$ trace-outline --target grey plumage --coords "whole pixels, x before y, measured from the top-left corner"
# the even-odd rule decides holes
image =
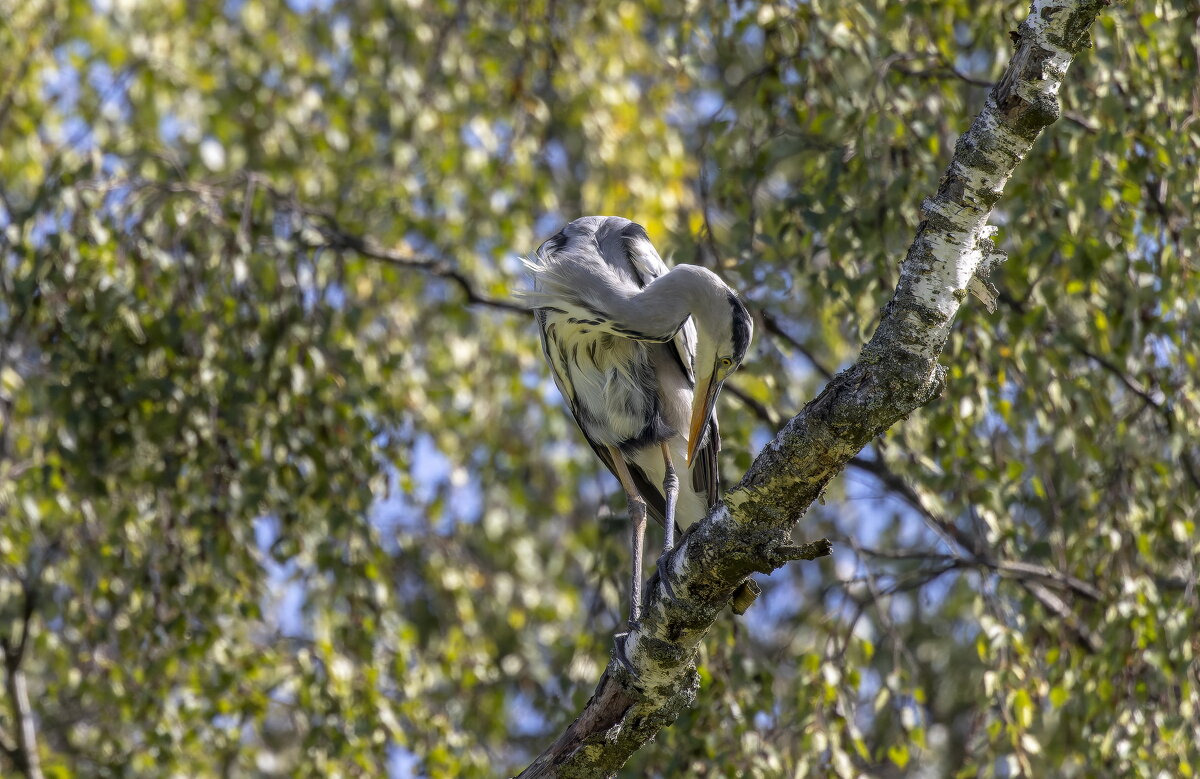
[[[533,265],[534,291],[529,297],[536,309],[544,353],[558,387],[588,441],[610,471],[614,470],[607,446],[620,448],[654,519],[663,525],[665,497],[662,490],[662,459],[654,445],[681,433],[686,439],[687,413],[695,383],[692,365],[696,348],[696,328],[685,312],[651,309],[634,324],[613,317],[615,309],[669,271],[640,226],[621,217],[587,217],[574,221],[540,247]],[[720,446],[715,414],[708,425],[709,435],[689,482],[694,499],[685,498],[676,522],[683,529],[700,518],[718,497],[716,454]],[[686,459],[683,443],[677,446],[680,460]],[[686,409],[677,413],[681,400]]]
[[[652,516],[662,525],[673,512],[676,525],[683,529],[703,517],[719,496],[717,453],[721,446],[713,403],[721,384],[743,359],[752,333],[751,320],[737,296],[709,270],[684,264],[668,270],[641,226],[619,216],[578,218],[544,243],[527,263],[534,287],[525,297],[537,316],[544,353],[555,381],[591,447],[626,488],[634,510],[640,496]],[[668,505],[671,465],[690,461],[690,473],[680,479],[677,511]],[[635,520],[635,559],[641,555]],[[638,595],[640,575],[635,567],[634,596]],[[621,476],[626,467],[632,486]],[[637,602],[630,610],[637,619]]]

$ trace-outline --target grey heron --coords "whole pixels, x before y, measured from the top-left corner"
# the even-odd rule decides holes
[[[724,382],[742,361],[752,338],[752,320],[737,294],[709,269],[682,263],[668,270],[642,226],[621,217],[590,216],[574,220],[540,246],[526,264],[533,278],[533,290],[526,296],[538,322],[544,354],[559,389],[591,447],[620,482],[628,498],[632,526],[631,624],[641,619],[642,556],[647,510],[664,528],[664,555],[672,549],[677,526],[681,531],[702,518],[718,499],[717,453],[721,446],[714,406]],[[685,479],[677,478],[676,463],[686,462]],[[660,579],[671,589],[659,557]]]

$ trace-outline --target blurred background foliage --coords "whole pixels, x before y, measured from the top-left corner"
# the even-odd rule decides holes
[[[322,0],[0,0],[0,626],[7,682],[23,674],[46,776],[492,776],[518,770],[569,721],[594,688],[622,612],[627,536],[624,501],[570,422],[542,364],[534,328],[510,297],[523,283],[518,258],[578,215],[620,213],[643,223],[664,255],[712,267],[745,295],[758,322],[756,345],[721,405],[725,481],[735,482],[760,446],[856,353],[888,297],[926,195],[1006,60],[1024,2],[634,2]],[[1066,81],[1064,113],[1013,177],[994,219],[1009,261],[998,270],[999,310],[968,304],[945,352],[950,378],[942,396],[867,449],[798,525],[799,538],[832,537],[834,559],[778,571],[745,619],[721,618],[699,657],[703,685],[697,705],[629,762],[627,776],[1192,776],[1200,767],[1200,611],[1197,592],[1200,402],[1197,359],[1200,7],[1186,0],[1122,4],[1105,15]],[[19,708],[9,685],[0,710],[0,773],[17,771]]]

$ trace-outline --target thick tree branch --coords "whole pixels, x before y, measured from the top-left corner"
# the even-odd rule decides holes
[[[612,661],[580,716],[521,776],[610,776],[639,748],[695,698],[696,682],[693,660],[699,643],[740,582],[754,571],[769,570],[789,555],[792,528],[833,477],[874,437],[939,394],[945,374],[937,362],[969,283],[990,251],[988,218],[1010,175],[1045,127],[1059,117],[1058,90],[1073,57],[1089,44],[1088,30],[1105,3],[1100,0],[1034,0],[1028,17],[1014,34],[1016,53],[969,130],[961,137],[936,195],[924,202],[923,219],[901,269],[899,286],[857,363],[832,379],[818,397],[793,418],[757,458],[743,479],[704,520],[691,528],[664,564],[675,597],[654,577],[647,589],[641,624],[629,632],[624,644],[627,667]]]

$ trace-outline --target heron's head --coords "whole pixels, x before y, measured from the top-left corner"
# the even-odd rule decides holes
[[[688,465],[690,466],[702,442],[704,431],[724,382],[742,363],[750,343],[753,331],[752,320],[737,294],[714,274],[704,269],[696,269],[702,271],[705,281],[703,294],[697,295],[693,303],[692,316],[697,329],[697,346],[694,370],[696,378],[688,443]]]

